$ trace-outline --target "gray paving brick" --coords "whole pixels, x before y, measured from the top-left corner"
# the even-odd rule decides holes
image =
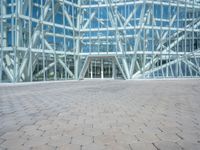
[[[83,147],[81,145],[73,144],[65,144],[63,145],[58,147],[59,150],[79,150]]]
[[[48,140],[48,145],[55,147],[59,147],[69,143],[70,141],[70,137],[65,136],[53,135],[55,136],[50,136]]]
[[[84,135],[76,135],[78,136],[73,136],[72,143],[72,144],[83,145],[87,145],[92,143],[92,137]]]
[[[131,149],[132,150],[157,150],[155,146],[154,147],[152,143],[148,143],[138,142],[140,143],[135,143],[130,145]]]
[[[153,143],[156,148],[156,149],[161,150],[182,150],[183,148],[181,146],[174,142],[162,141],[160,142]]]
[[[139,81],[103,80],[93,80],[89,81],[80,81],[52,83],[20,84],[0,84],[0,149],[28,150],[29,148],[34,149],[86,150],[97,150],[101,149],[106,150],[158,150],[200,149],[200,103],[199,99],[200,95],[200,80],[157,80],[147,81],[143,80]]]
[[[182,140],[182,137],[179,136],[179,134],[173,133],[161,133],[157,135],[162,141],[178,142],[178,141]]]
[[[200,143],[195,143],[184,141],[179,141],[178,144],[186,150],[199,150],[200,148]]]
[[[105,150],[106,146],[104,145],[99,145],[95,143],[91,143],[93,144],[86,145],[82,147],[82,150]]]

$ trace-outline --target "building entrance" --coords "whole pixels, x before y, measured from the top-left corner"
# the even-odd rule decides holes
[[[114,78],[115,76],[115,64],[113,59],[111,58],[112,59],[106,58],[92,58],[89,60],[89,64],[85,75],[85,78],[90,78],[92,79],[99,78],[103,79],[108,78]]]

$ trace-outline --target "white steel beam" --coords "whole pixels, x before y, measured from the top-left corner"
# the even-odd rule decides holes
[[[89,62],[91,62],[91,60],[88,55],[85,60],[82,68],[80,72],[79,79],[84,79],[85,75],[89,65]]]
[[[61,59],[58,59],[58,61],[61,65],[72,78],[74,78],[74,75],[71,71]]]
[[[79,32],[75,34],[79,35],[78,36],[77,40],[76,38],[75,40],[75,44],[74,59],[74,69],[75,79],[78,80],[79,76],[79,72],[80,68],[79,67],[80,63],[80,59],[79,55],[80,51],[80,32]],[[80,27],[81,21],[81,11],[80,7],[79,7],[77,11],[78,11],[77,17],[77,21],[76,28],[80,31],[81,25]],[[82,6],[81,5],[81,0],[78,0],[78,6]]]
[[[47,66],[41,70],[36,74],[35,73],[35,77],[38,77],[45,72],[51,68],[55,65],[55,62],[53,62],[51,63]]]
[[[86,29],[91,21],[94,17],[96,15],[96,11],[94,11],[91,15],[90,17],[85,24],[82,29]]]
[[[12,72],[6,65],[3,61],[2,63],[1,61],[3,69],[5,72],[7,76],[11,82],[14,82],[14,76]]]
[[[74,27],[74,23],[73,25],[71,18],[73,17],[71,16],[70,16],[66,10],[66,8],[64,8],[64,10],[62,6],[63,11],[67,19],[70,26],[73,27]]]
[[[124,26],[127,26],[134,15],[136,15],[136,13],[138,6],[136,5],[131,13],[125,21]]]
[[[145,0],[143,4],[142,9],[140,16],[140,20],[139,25],[140,25],[140,29],[137,34],[137,36],[135,40],[134,51],[135,53],[131,60],[130,71],[130,76],[132,76],[135,68],[135,63],[137,59],[137,55],[136,55],[137,53],[135,52],[137,52],[140,40],[141,33],[142,31],[148,16],[149,16],[150,12],[150,10],[148,10],[145,14],[146,4],[146,0]]]

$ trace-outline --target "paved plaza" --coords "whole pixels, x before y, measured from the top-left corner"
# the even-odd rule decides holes
[[[52,150],[108,150],[200,150],[200,80],[196,79],[185,79],[181,80],[135,80],[131,81],[117,80],[99,80],[77,81],[38,83],[16,84],[0,84],[0,150],[8,149],[9,150],[26,150],[30,149],[37,150]]]

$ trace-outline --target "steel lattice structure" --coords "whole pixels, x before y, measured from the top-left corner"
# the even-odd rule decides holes
[[[0,82],[42,81],[51,80],[94,78],[122,78],[126,79],[145,78],[166,78],[189,77],[200,77],[200,0],[0,0],[0,60]]]

